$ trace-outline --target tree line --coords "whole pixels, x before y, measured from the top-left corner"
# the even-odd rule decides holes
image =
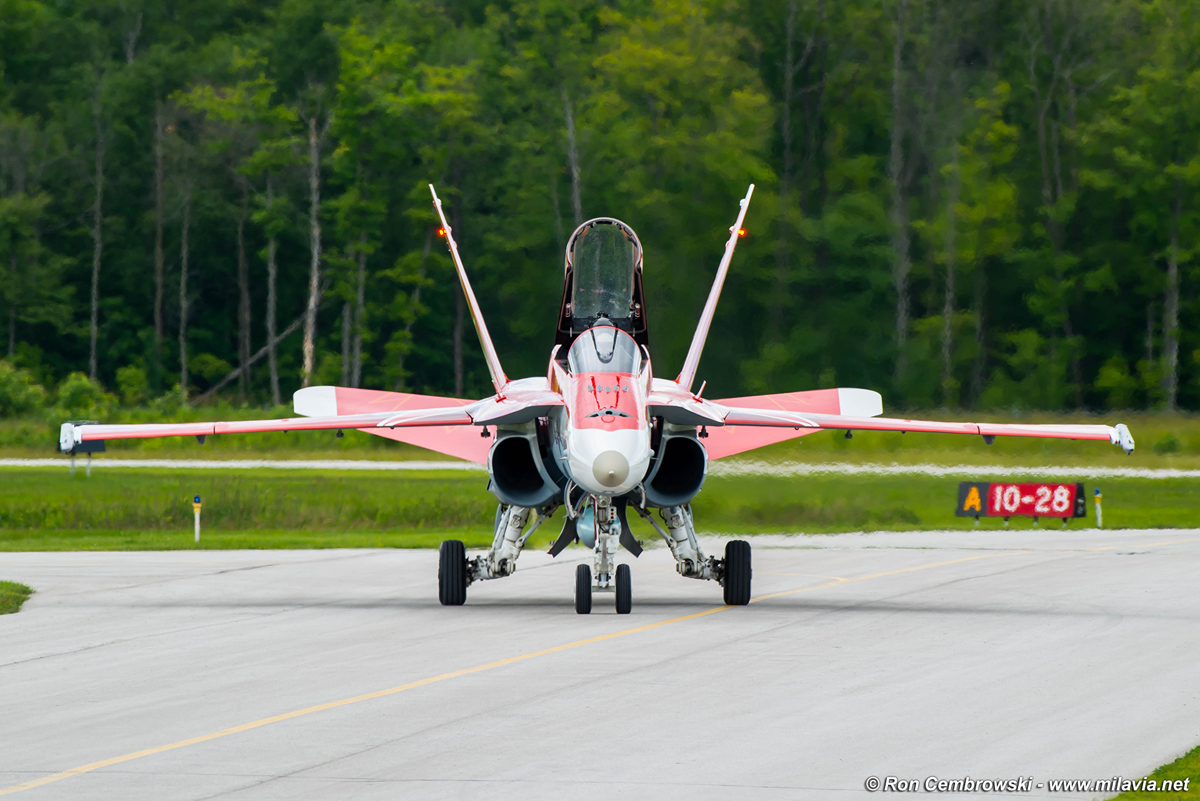
[[[1200,152],[1200,12],[1190,0],[332,0],[189,0],[185,2],[0,0],[0,330],[9,363],[48,388],[79,372],[135,405],[170,394],[196,404],[218,395],[245,404],[281,404],[299,386],[322,383],[469,396],[489,386],[426,187],[436,184],[509,375],[540,375],[552,343],[566,236],[589,216],[617,216],[642,237],[650,334],[659,374],[672,377],[684,353],[746,184],[758,186],[701,370],[711,397],[840,385],[879,389],[890,406],[1023,409],[1200,408],[1200,297],[1196,265]]]

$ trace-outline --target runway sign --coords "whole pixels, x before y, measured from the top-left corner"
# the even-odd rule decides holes
[[[1076,518],[1086,517],[1086,499],[1083,483],[1012,483],[990,482],[961,482],[959,487],[956,517],[1007,517],[1020,515],[1033,517]]]

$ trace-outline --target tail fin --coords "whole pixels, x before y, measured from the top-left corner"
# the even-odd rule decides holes
[[[432,184],[430,186],[433,202],[439,216],[444,234],[463,289],[474,324],[482,346],[492,382],[497,394],[501,394],[509,381],[502,368],[474,293],[465,272],[453,235],[451,227],[448,223],[440,201]]]
[[[719,267],[711,290],[696,330],[682,369],[676,381],[683,389],[690,390],[696,374],[699,362],[735,247],[742,231],[742,224],[755,187],[751,184],[745,197],[740,203],[740,208],[736,223],[730,230],[730,236],[725,247],[725,252]]]

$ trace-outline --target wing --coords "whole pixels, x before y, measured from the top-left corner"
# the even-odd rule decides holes
[[[503,398],[494,396],[479,402],[458,398],[328,386],[312,387],[297,391],[294,396],[294,408],[298,414],[318,416],[348,415],[423,410],[452,407],[470,407],[468,412],[475,426],[527,421],[547,414],[551,407],[564,404],[561,396],[548,390],[544,379],[523,379],[510,382]],[[451,423],[436,425],[362,429],[374,435],[410,444],[480,464],[486,464],[492,440],[473,427]]]
[[[469,413],[470,407],[455,406],[411,411],[264,420],[191,423],[113,425],[64,423],[60,430],[60,449],[69,452],[76,445],[86,441],[184,436],[204,437],[215,434],[224,434],[307,430],[386,429],[417,426],[472,425],[474,421]]]
[[[67,453],[84,441],[185,436],[205,437],[214,434],[355,429],[406,442],[479,463],[486,463],[490,440],[486,433],[476,432],[474,426],[526,423],[563,404],[562,396],[546,389],[546,378],[535,378],[509,382],[505,397],[494,396],[476,401],[461,399],[332,387],[311,387],[294,394],[294,408],[302,417],[288,419],[191,423],[114,425],[64,423],[60,430],[60,449]]]
[[[1119,446],[1127,453],[1133,453],[1135,443],[1126,425],[1041,425],[930,421],[744,408],[726,408],[723,421],[726,426],[774,427],[789,426],[803,430],[839,429],[964,434],[979,435],[989,442],[996,436],[1013,436],[1106,441]]]

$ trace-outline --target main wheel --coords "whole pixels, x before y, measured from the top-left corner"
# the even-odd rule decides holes
[[[632,602],[631,575],[630,567],[626,564],[621,564],[616,567],[615,582],[615,604],[617,614],[630,614]]]
[[[439,551],[439,568],[438,572],[439,600],[442,605],[461,605],[465,603],[467,584],[467,563],[464,544],[460,541],[451,540],[442,542]]]
[[[592,606],[592,580],[590,567],[585,564],[579,564],[576,569],[574,598],[576,613],[581,614],[590,614]]]
[[[736,540],[726,543],[724,566],[724,600],[727,605],[747,605],[751,597],[751,582],[752,574],[750,545],[747,541]]]

